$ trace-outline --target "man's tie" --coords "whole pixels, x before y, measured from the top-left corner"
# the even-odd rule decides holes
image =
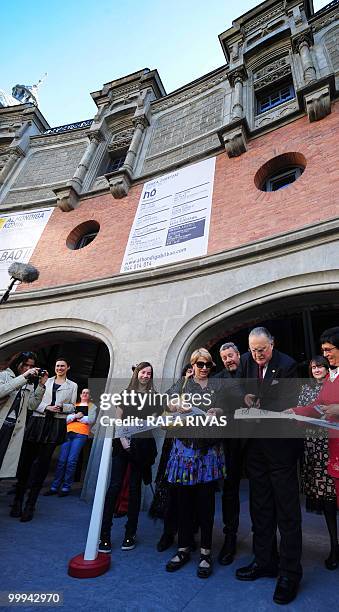
[[[259,384],[261,384],[263,382],[264,378],[264,365],[258,365],[258,372]]]

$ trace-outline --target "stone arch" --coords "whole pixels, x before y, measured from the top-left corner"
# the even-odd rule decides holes
[[[173,339],[169,347],[164,364],[164,379],[178,378],[184,364],[187,360],[191,351],[201,344],[201,340],[208,331],[218,323],[235,316],[244,314],[254,307],[260,305],[264,308],[272,301],[280,299],[302,296],[311,296],[320,292],[339,291],[339,271],[325,271],[305,274],[283,278],[242,292],[223,301],[212,305],[185,323]]]
[[[20,351],[27,347],[30,339],[39,337],[50,338],[54,335],[55,337],[64,332],[71,333],[79,338],[84,337],[102,342],[106,347],[109,353],[110,363],[108,378],[111,378],[114,365],[114,340],[109,329],[101,324],[84,319],[68,318],[52,318],[42,321],[29,323],[5,332],[1,337],[0,362],[7,358],[11,354],[13,345]]]

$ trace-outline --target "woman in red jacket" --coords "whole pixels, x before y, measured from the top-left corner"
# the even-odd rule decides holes
[[[321,389],[319,394],[315,400],[308,405],[291,409],[295,414],[316,418],[323,418],[329,421],[339,422],[339,327],[335,327],[324,331],[320,338],[320,341],[323,354],[328,359],[330,366],[330,372]],[[336,488],[337,504],[339,509],[339,430],[329,429],[329,460],[327,468],[328,473],[334,480]],[[337,549],[337,555],[336,562],[339,562],[339,552]]]

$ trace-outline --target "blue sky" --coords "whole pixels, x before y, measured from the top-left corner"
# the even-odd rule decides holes
[[[224,64],[224,58],[217,36],[230,26],[233,20],[258,4],[258,0],[116,0],[33,0],[3,1],[1,8],[1,44],[2,62],[0,74],[0,88],[10,93],[12,86],[17,83],[29,85],[37,82],[46,71],[49,75],[40,89],[40,109],[51,126],[60,125],[93,117],[97,110],[89,92],[100,90],[104,83],[146,67],[153,69],[157,68],[167,93]],[[328,0],[314,0],[315,11],[327,4]]]

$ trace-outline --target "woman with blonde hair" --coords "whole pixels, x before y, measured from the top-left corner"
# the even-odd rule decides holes
[[[211,547],[215,508],[215,498],[216,482],[225,475],[225,462],[222,447],[218,440],[214,440],[210,438],[194,438],[191,430],[189,438],[180,437],[174,440],[166,470],[168,482],[177,487],[178,503],[178,550],[176,554],[166,565],[166,571],[173,572],[179,569],[190,560],[190,548],[193,537],[193,522],[192,518],[196,512],[201,534],[201,547],[200,558],[197,570],[198,578],[208,578],[212,572]],[[208,415],[213,416],[221,415],[222,411],[218,405],[217,380],[209,377],[214,365],[210,353],[204,348],[200,348],[192,353],[190,360],[192,367],[192,374],[185,386],[185,396],[181,405],[173,400],[169,402],[169,410],[181,412],[188,411],[186,407],[195,396],[194,405]],[[171,388],[172,397],[180,395],[182,385],[180,381]]]

